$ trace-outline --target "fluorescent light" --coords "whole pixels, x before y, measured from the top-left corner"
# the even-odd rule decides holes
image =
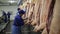
[[[14,3],[18,1],[16,1],[9,1],[7,2]]]

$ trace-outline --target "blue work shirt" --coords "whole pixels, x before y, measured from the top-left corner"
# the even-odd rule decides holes
[[[14,21],[13,25],[17,26],[21,26],[24,25],[24,22],[21,16],[20,15],[16,15]]]

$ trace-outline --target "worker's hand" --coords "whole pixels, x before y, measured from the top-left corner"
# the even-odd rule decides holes
[[[25,17],[27,18],[23,18],[23,20],[27,20],[29,18]]]
[[[30,24],[28,20],[26,20],[25,25]]]
[[[25,25],[27,24],[29,23],[25,23]]]

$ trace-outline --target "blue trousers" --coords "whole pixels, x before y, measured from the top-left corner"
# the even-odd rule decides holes
[[[21,31],[21,26],[17,26],[13,25],[12,28],[12,34],[22,34]]]

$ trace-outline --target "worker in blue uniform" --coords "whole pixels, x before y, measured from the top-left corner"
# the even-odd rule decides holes
[[[10,22],[10,18],[11,14],[9,11],[7,14],[8,21]]]
[[[25,25],[24,24],[24,20],[22,19],[22,15],[25,14],[25,11],[24,11],[19,8],[18,9],[18,13],[20,13],[16,15],[14,21],[12,28],[12,34],[21,34],[21,26]]]
[[[2,10],[3,11],[2,14],[3,20],[6,24],[7,20],[7,16],[6,12]]]

